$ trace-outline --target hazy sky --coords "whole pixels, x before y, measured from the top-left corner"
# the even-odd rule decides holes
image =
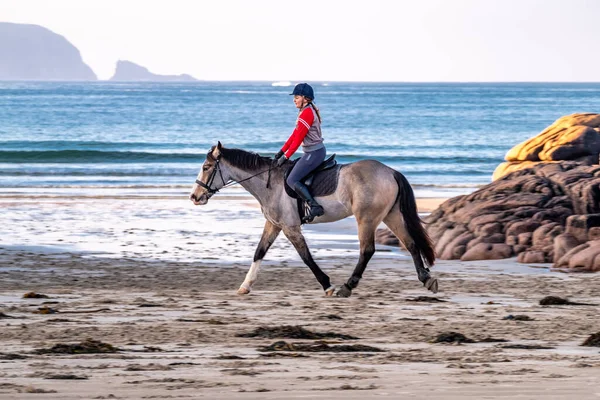
[[[84,59],[102,80],[112,76],[117,59],[126,59],[148,67],[152,72],[166,74],[189,73],[199,79],[218,80],[465,81],[600,81],[600,0],[295,0],[163,0],[0,0],[0,21],[38,24],[64,36],[80,50]]]

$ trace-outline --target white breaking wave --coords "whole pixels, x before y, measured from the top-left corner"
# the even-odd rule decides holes
[[[276,86],[283,87],[291,86],[291,82],[289,81],[277,81],[279,82],[274,82],[273,81],[272,86]]]

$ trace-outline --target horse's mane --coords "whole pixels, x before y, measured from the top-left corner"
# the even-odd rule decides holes
[[[245,170],[252,171],[263,170],[271,166],[272,158],[260,156],[259,154],[241,149],[229,148],[221,148],[222,157],[233,166]]]

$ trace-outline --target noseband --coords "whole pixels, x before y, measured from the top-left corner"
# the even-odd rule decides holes
[[[224,180],[220,166],[220,154],[216,159],[215,166],[211,174],[208,179],[207,183],[204,183],[198,179],[194,182],[200,186],[207,190],[209,198],[220,190],[220,189],[211,188],[217,173],[217,170],[225,187],[226,183]]]

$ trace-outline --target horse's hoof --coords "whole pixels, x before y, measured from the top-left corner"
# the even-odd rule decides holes
[[[424,285],[426,288],[434,293],[437,293],[438,291],[438,282],[437,278],[430,277],[424,284]]]
[[[325,296],[328,297],[332,297],[335,291],[335,285],[331,285],[326,291],[325,289]]]
[[[336,296],[339,297],[350,297],[352,293],[352,291],[345,283],[344,285],[340,287],[340,289],[336,292]]]
[[[244,287],[240,287],[237,292],[238,295],[246,295],[250,293],[250,290]]]

